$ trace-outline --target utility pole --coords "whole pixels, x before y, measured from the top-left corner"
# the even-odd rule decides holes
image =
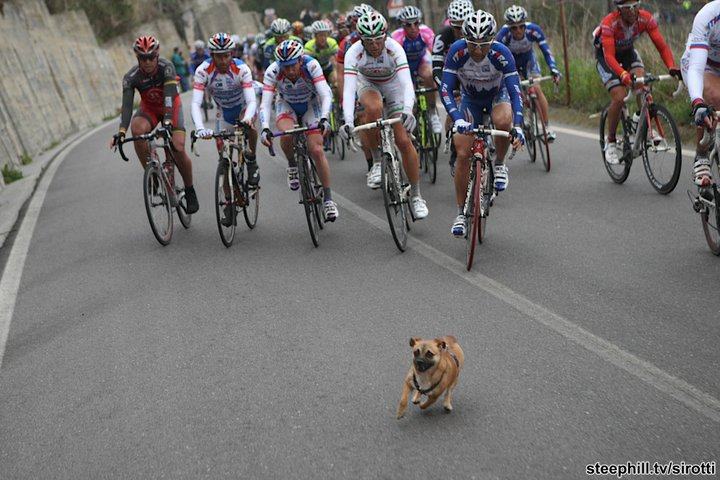
[[[568,45],[567,28],[564,4],[565,4],[565,0],[560,0],[559,4],[561,20],[563,46],[563,50],[565,69],[566,102],[566,106],[570,106],[571,102],[570,70],[568,54]]]

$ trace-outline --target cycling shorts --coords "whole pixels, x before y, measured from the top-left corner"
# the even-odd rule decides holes
[[[472,99],[463,93],[460,105],[460,111],[464,119],[469,122],[475,127],[479,126],[484,124],[484,117],[492,112],[493,108],[502,103],[511,104],[510,97],[506,88],[503,86],[493,98],[488,100],[479,100]]]
[[[432,70],[432,60],[430,52],[426,48],[423,55],[414,62],[408,62],[408,63],[412,78],[416,78],[418,75],[419,69],[423,64],[428,65]]]
[[[536,78],[541,76],[541,68],[536,56],[534,52],[530,50],[527,60],[524,62],[516,62],[516,67],[518,72],[522,79]]]
[[[383,97],[384,118],[388,118],[404,111],[404,94],[401,83],[395,78],[385,83],[378,83],[372,82],[362,75],[358,75],[358,83],[357,92],[358,98],[362,98],[365,92],[370,91],[376,91]]]
[[[597,69],[603,83],[608,91],[622,84],[620,78],[606,63],[602,49],[596,49]],[[634,48],[626,51],[616,54],[616,59],[626,71],[637,68],[644,68],[644,65],[638,52]]]
[[[141,100],[138,110],[135,112],[134,117],[142,117],[148,120],[153,128],[162,121],[164,117],[164,107],[161,105],[151,105]],[[173,131],[185,131],[184,119],[180,95],[174,96],[171,121],[173,126]]]
[[[275,105],[276,122],[284,118],[289,118],[293,120],[294,124],[306,126],[316,126],[319,122],[321,118],[321,106],[318,98],[314,97],[309,101],[305,103],[299,103],[291,104],[281,97],[277,97]]]

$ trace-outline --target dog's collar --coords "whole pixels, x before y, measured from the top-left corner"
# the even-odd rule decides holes
[[[434,390],[441,382],[444,376],[445,372],[443,374],[438,381],[431,387],[425,390],[421,389],[417,380],[415,373],[413,373],[413,381],[415,389],[421,394],[425,395]],[[453,352],[448,350],[448,352],[455,362],[457,367],[459,368],[459,361],[457,357]]]

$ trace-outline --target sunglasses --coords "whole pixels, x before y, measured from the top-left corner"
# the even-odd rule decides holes
[[[363,44],[376,44],[383,43],[385,39],[385,35],[380,36],[371,38],[363,38],[362,40]]]
[[[490,46],[493,42],[494,41],[481,42],[469,41],[471,40],[466,40],[466,42],[470,48],[480,48]]]
[[[523,24],[524,25],[516,25],[510,26],[510,30],[514,31],[523,30],[527,27]]]
[[[417,22],[411,22],[403,23],[402,26],[407,28],[412,27],[420,26],[419,25],[419,21],[415,21]]]
[[[450,23],[451,27],[454,29],[460,30],[462,27],[462,23],[458,24],[456,24]]]
[[[138,60],[143,61],[151,61],[157,58],[157,55],[155,54],[141,54],[137,55]]]

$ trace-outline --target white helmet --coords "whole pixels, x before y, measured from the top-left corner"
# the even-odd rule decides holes
[[[469,16],[475,12],[475,8],[470,0],[453,0],[449,5],[446,12],[448,20],[453,24],[460,24]]]
[[[422,17],[422,13],[420,9],[414,6],[404,6],[401,10],[397,17],[398,20],[403,23],[420,21]]]
[[[277,36],[288,34],[292,30],[292,26],[289,21],[283,18],[278,18],[272,22],[270,28],[272,35]]]
[[[316,21],[311,24],[312,32],[315,34],[322,32],[331,32],[332,30],[328,24],[325,21],[319,20]]]
[[[375,38],[384,35],[387,31],[387,22],[382,14],[376,11],[371,11],[373,12],[363,14],[358,20],[356,27],[357,31],[362,38]]]
[[[527,13],[526,9],[520,6],[516,5],[512,5],[504,12],[504,17],[508,24],[517,24],[524,23],[527,18]]]
[[[494,17],[489,13],[482,10],[478,10],[463,21],[462,31],[465,38],[470,41],[483,42],[491,41],[495,36],[497,32],[497,26]]]

